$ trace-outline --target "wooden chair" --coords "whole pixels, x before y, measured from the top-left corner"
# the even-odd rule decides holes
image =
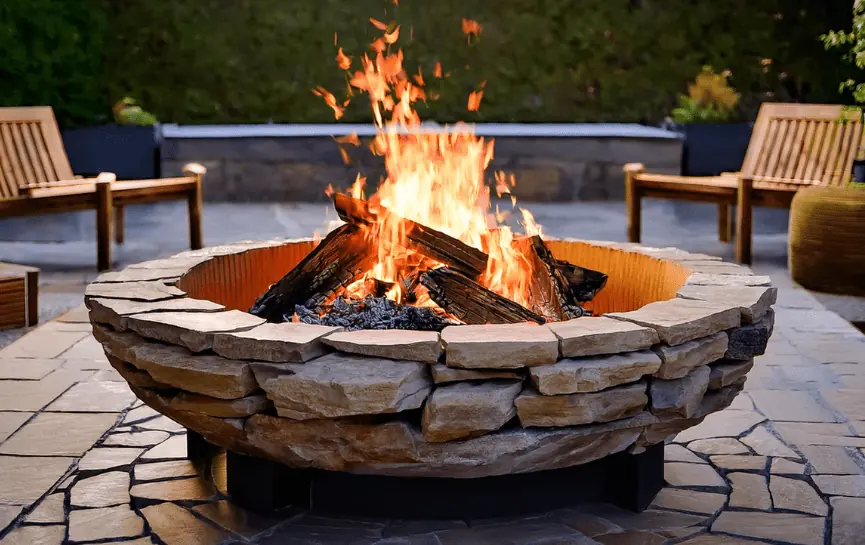
[[[97,214],[97,262],[99,271],[111,268],[111,246],[112,220],[116,241],[119,245],[124,239],[123,216],[124,206],[170,200],[186,200],[188,204],[190,243],[192,249],[202,248],[201,216],[202,212],[202,178],[206,171],[202,165],[190,164],[183,169],[186,176],[156,180],[116,181],[114,174],[104,173],[93,179],[84,179],[73,175],[51,107],[21,107],[17,108],[0,108],[0,218],[95,209]]]
[[[719,239],[729,243],[731,236],[730,205],[736,205],[736,225],[735,258],[739,263],[750,263],[752,242],[752,206],[789,207],[795,192],[806,186],[847,185],[851,178],[853,161],[862,142],[862,123],[859,115],[842,116],[843,107],[838,105],[794,104],[766,103],[761,106],[741,171],[713,177],[689,177],[646,173],[643,164],[633,163],[625,165],[625,187],[628,222],[627,230],[629,242],[641,242],[641,202],[643,198],[660,198],[718,203]]]

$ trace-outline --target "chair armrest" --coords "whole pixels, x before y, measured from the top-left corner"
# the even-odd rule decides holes
[[[183,173],[191,176],[203,176],[207,171],[206,167],[198,163],[188,163],[183,168]]]
[[[641,163],[628,163],[623,166],[623,172],[630,174],[638,174],[642,173],[646,171],[645,165]]]

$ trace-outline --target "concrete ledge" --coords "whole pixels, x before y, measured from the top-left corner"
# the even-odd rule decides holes
[[[349,149],[352,165],[345,165],[333,137],[356,133],[365,141],[376,133],[373,125],[312,125],[162,126],[162,171],[164,176],[175,176],[186,162],[195,161],[209,168],[205,184],[205,199],[213,201],[255,202],[260,201],[324,201],[327,185],[347,188],[359,173],[365,175],[372,190],[385,172],[382,158],[371,155],[365,146]],[[442,126],[428,123],[422,130],[430,133],[473,129],[478,136],[496,139],[496,155],[490,170],[512,171],[518,179],[514,194],[523,201],[623,200],[624,196],[622,165],[628,162],[642,162],[655,172],[679,174],[683,142],[679,133],[633,124],[489,124]]]

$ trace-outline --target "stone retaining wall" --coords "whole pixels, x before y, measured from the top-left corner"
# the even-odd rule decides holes
[[[741,390],[754,357],[764,351],[773,326],[776,289],[746,268],[672,250],[647,249],[630,245],[617,252],[645,252],[674,259],[693,273],[674,299],[653,302],[635,310],[542,325],[449,326],[440,333],[393,330],[344,332],[337,328],[290,323],[270,324],[245,312],[225,309],[219,302],[192,299],[175,285],[185,269],[204,266],[215,256],[285,245],[292,242],[270,242],[190,252],[103,275],[84,294],[96,335],[112,364],[147,404],[223,447],[293,466],[392,475],[472,477],[554,469],[580,464],[623,450],[638,452],[702,421],[707,414],[727,407]]]
[[[354,165],[345,166],[337,145],[330,136],[242,137],[183,138],[172,137],[170,132],[164,139],[161,150],[163,176],[179,175],[183,166],[190,162],[202,163],[208,170],[204,187],[204,198],[213,201],[250,202],[271,201],[324,201],[327,186],[347,188],[359,172],[366,176],[373,189],[384,172],[382,159],[371,155],[365,147],[349,149]],[[525,201],[624,200],[622,165],[628,162],[642,162],[653,172],[676,174],[680,172],[682,140],[668,137],[599,136],[567,137],[497,136],[493,168],[512,172],[517,176],[516,197]]]

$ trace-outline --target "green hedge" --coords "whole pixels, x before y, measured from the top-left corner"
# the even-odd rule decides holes
[[[743,95],[742,117],[750,117],[761,99],[839,102],[838,82],[848,74],[835,53],[825,51],[816,37],[829,28],[844,28],[850,17],[850,0],[401,0],[397,7],[389,0],[68,0],[3,0],[0,4],[0,29],[0,101],[5,104],[51,103],[65,124],[93,122],[109,111],[111,102],[129,94],[164,121],[197,123],[330,122],[333,114],[309,89],[320,84],[336,92],[346,84],[334,61],[334,31],[348,54],[358,55],[379,32],[367,22],[368,17],[399,21],[409,70],[421,63],[427,77],[438,59],[452,77],[430,84],[443,98],[427,105],[421,115],[439,120],[550,122],[605,121],[659,121],[704,64],[733,71],[732,82]],[[461,29],[461,17],[474,18],[484,26],[480,40],[468,47]],[[466,113],[467,95],[481,79],[488,82],[480,112]],[[368,121],[368,103],[355,99],[343,120]],[[773,59],[766,73],[761,59]],[[29,54],[35,44],[40,55]]]

